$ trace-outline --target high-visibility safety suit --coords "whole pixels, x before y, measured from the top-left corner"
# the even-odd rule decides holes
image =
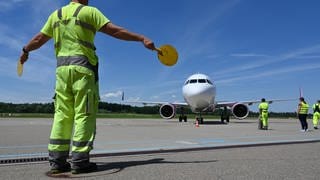
[[[317,127],[319,122],[320,116],[320,103],[317,103],[313,105],[313,112],[314,110],[313,117],[313,122],[314,128],[319,128]]]
[[[65,164],[66,160],[69,156],[70,148],[72,142],[72,163],[89,163],[89,153],[93,148],[93,142],[95,138],[96,124],[96,114],[98,107],[99,96],[98,83],[98,58],[95,53],[94,39],[95,33],[109,21],[100,11],[93,7],[83,5],[73,2],[54,12],[50,15],[45,25],[41,30],[42,33],[54,39],[55,53],[57,58],[56,81],[54,105],[55,105],[55,113],[48,147],[49,155],[49,162],[61,165]]]
[[[259,105],[260,115],[260,119],[262,122],[263,128],[267,128],[268,126],[268,112],[269,104],[266,102],[261,102]]]

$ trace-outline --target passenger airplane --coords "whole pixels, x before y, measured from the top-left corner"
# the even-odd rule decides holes
[[[230,109],[233,116],[238,119],[243,119],[247,117],[249,113],[248,105],[261,102],[260,100],[250,101],[228,102],[219,102],[215,101],[216,95],[216,87],[214,83],[210,79],[207,75],[203,74],[193,74],[186,80],[182,88],[182,92],[185,102],[177,102],[173,103],[165,102],[152,102],[142,101],[137,103],[148,104],[156,104],[160,105],[159,112],[162,118],[171,119],[175,117],[176,112],[176,108],[187,106],[190,106],[191,111],[200,115],[195,119],[201,124],[203,123],[202,112],[214,112],[218,108],[226,107]],[[182,120],[187,121],[187,117],[182,113],[179,118],[180,123]],[[270,103],[277,101],[289,101],[287,100],[270,100],[266,102]],[[223,118],[221,121],[223,122]]]

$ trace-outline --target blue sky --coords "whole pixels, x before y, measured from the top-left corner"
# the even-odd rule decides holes
[[[235,101],[242,100],[258,100],[264,97],[268,99],[298,98],[300,86],[308,103],[313,104],[320,96],[319,74],[320,70],[320,11],[320,1],[316,0],[303,1],[299,0],[266,0],[262,1],[248,0],[169,0],[158,1],[140,0],[135,1],[119,0],[107,0],[103,1],[91,0],[90,5],[97,7],[115,24],[125,27],[131,31],[141,33],[152,39],[156,45],[169,44],[175,46],[179,54],[178,63],[172,67],[166,67],[159,62],[155,53],[144,48],[141,43],[121,41],[102,34],[98,32],[95,42],[100,60],[100,93],[102,101],[111,102],[119,101],[121,97],[121,91],[125,91],[126,100],[168,101],[183,101],[181,89],[185,79],[194,73],[206,73],[217,85],[217,100]],[[0,61],[1,65],[0,70],[1,85],[0,90],[0,102],[26,103],[41,102],[51,102],[54,93],[56,61],[54,55],[52,40],[37,51],[31,52],[29,60],[24,67],[24,73],[22,77],[18,77],[16,73],[16,64],[22,48],[42,27],[50,13],[59,7],[68,3],[68,0],[11,0],[0,2]],[[275,103],[270,107],[270,111],[295,111],[298,101]],[[250,109],[256,111],[256,104]]]

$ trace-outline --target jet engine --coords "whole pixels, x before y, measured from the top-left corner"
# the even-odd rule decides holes
[[[160,107],[159,111],[162,118],[166,119],[170,119],[174,117],[176,112],[176,109],[174,105],[170,104],[164,104]]]
[[[231,109],[233,116],[237,118],[238,119],[243,119],[247,117],[249,113],[249,109],[247,105],[239,103],[237,103],[233,105]]]

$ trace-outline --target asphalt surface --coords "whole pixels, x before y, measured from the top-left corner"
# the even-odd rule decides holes
[[[104,179],[319,179],[320,155],[320,130],[312,130],[305,132],[299,132],[300,125],[297,119],[270,119],[268,131],[257,130],[257,122],[253,119],[238,121],[233,119],[228,125],[222,124],[217,120],[211,120],[197,128],[192,122],[180,123],[175,120],[165,120],[151,119],[139,120],[117,119],[113,120],[107,119],[97,119],[97,137],[95,143],[95,148],[92,152],[92,161],[98,163],[99,170],[93,173],[78,175],[72,175],[68,173],[62,174],[54,178]],[[52,121],[51,119],[0,119],[0,179],[49,179],[46,173],[49,169],[49,163],[40,159],[47,157],[47,143]],[[35,162],[25,162],[13,163],[7,160],[20,160],[36,159]],[[312,127],[311,119],[308,126]]]

